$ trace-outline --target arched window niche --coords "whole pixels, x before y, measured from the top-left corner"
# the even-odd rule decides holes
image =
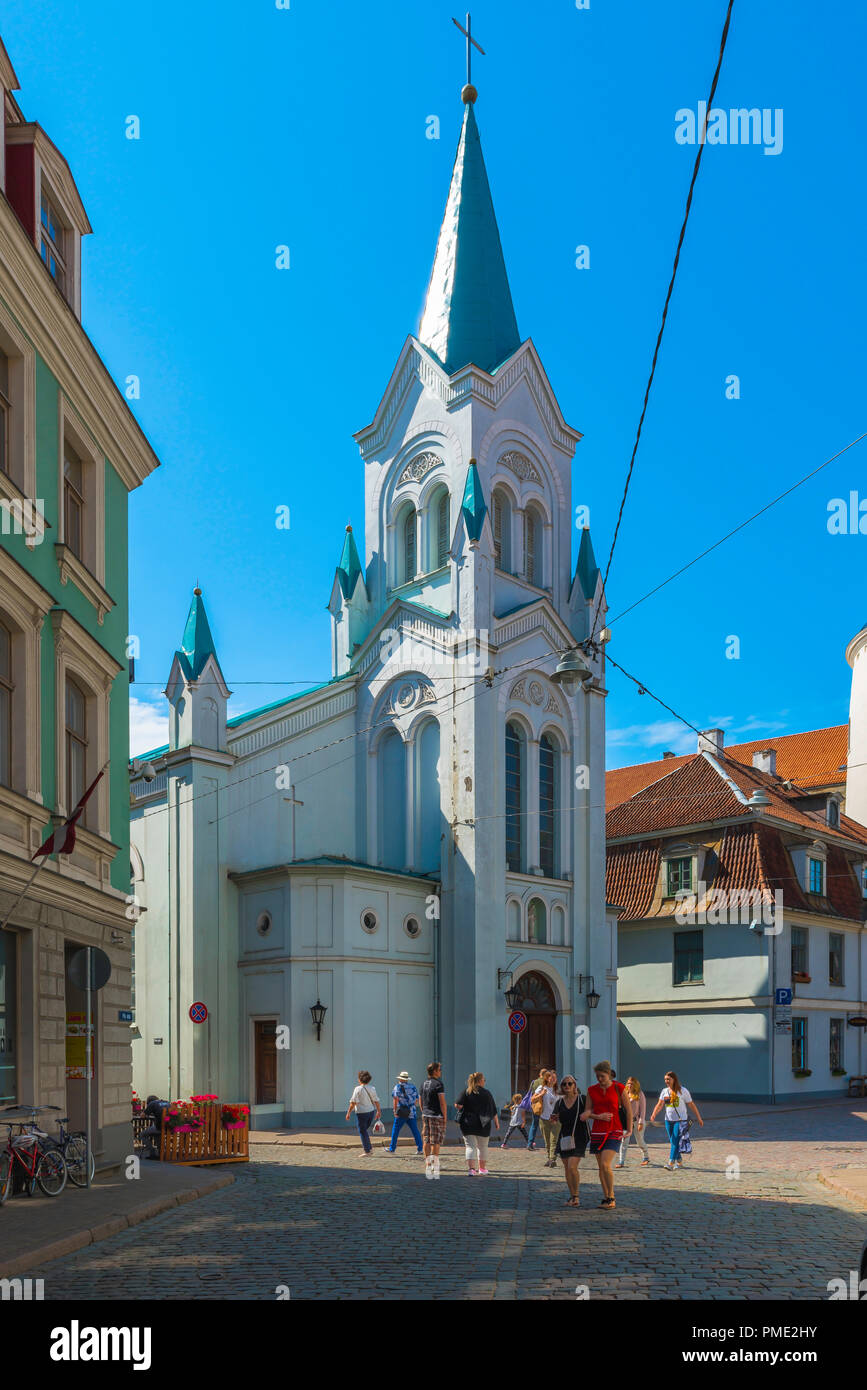
[[[527,940],[529,944],[538,945],[546,945],[548,940],[547,925],[547,908],[545,903],[541,898],[535,897],[529,901],[527,909]]]
[[[524,872],[525,860],[526,760],[526,739],[521,725],[513,720],[506,723],[505,738],[505,845],[507,870],[514,872]]]

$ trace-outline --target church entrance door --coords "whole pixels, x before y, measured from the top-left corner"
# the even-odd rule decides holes
[[[527,1027],[521,1035],[511,1035],[511,1076],[514,1089],[523,1095],[542,1068],[556,1068],[556,1002],[550,983],[538,972],[529,972],[517,981],[519,997],[516,1007],[527,1015]]]

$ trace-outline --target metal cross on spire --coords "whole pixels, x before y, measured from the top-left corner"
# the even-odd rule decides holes
[[[453,18],[453,22],[466,38],[467,88],[472,88],[471,71],[471,59],[472,47],[474,47],[485,57],[485,51],[477,41],[472,37],[471,24],[471,16],[469,12],[466,15],[466,28],[457,19]]]

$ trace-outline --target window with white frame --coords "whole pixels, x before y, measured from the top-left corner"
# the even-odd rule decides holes
[[[63,477],[64,481],[64,531],[65,543],[79,560],[85,561],[85,464],[71,443],[67,438],[64,443]]]
[[[450,497],[448,491],[443,491],[437,499],[435,516],[436,526],[434,561],[434,568],[441,568],[447,564],[450,550]]]
[[[543,583],[543,524],[541,516],[534,506],[529,506],[524,513],[524,569],[525,577],[529,583],[540,588]]]
[[[542,735],[539,746],[539,840],[540,866],[545,877],[555,877],[557,854],[557,816],[558,746],[553,737],[547,733]]]
[[[87,786],[87,761],[88,741],[87,698],[82,688],[71,678],[67,678],[65,696],[66,785],[68,806],[70,811],[78,804]],[[87,807],[83,818],[87,819]]]
[[[0,347],[0,470],[8,476],[11,472],[11,441],[12,407],[10,397],[10,365],[8,356]]]
[[[41,192],[40,229],[40,253],[43,261],[52,277],[66,298],[70,291],[67,244],[69,239],[68,232],[59,212],[57,201],[46,185],[43,178]]]
[[[401,527],[403,567],[400,582],[405,583],[411,582],[416,576],[417,570],[417,515],[414,508],[409,508],[404,514]]]

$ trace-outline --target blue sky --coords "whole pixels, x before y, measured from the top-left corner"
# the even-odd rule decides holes
[[[141,640],[134,727],[139,750],[165,738],[159,702],[196,579],[200,582],[237,714],[330,675],[327,600],[347,520],[363,524],[363,471],[351,434],[370,420],[406,335],[417,328],[460,124],[464,53],[449,4],[307,0],[177,4],[5,0],[2,35],[21,82],[20,103],[68,156],[95,231],[85,244],[84,324],[117,381],[138,374],[143,391],[134,408],[164,465],[131,499],[131,629]],[[865,429],[863,66],[867,13],[846,0],[737,3],[716,106],[783,109],[783,150],[708,145],[609,587],[612,616]],[[585,433],[574,466],[574,501],[588,504],[598,559],[608,553],[695,152],[675,140],[675,112],[705,99],[717,54],[724,0],[649,6],[632,0],[550,1],[543,6],[476,0],[472,24],[488,55],[475,61],[478,118],[520,329],[535,340],[567,420]],[[845,721],[849,703],[844,644],[867,620],[867,537],[828,534],[828,501],[867,489],[867,442],[613,627],[611,654],[699,727],[722,724],[730,741]],[[612,766],[692,747],[695,739],[612,670],[608,711]],[[275,270],[275,246],[290,246],[291,270]],[[590,245],[590,269],[575,269],[576,245]],[[141,140],[124,138],[128,115],[140,117]],[[428,115],[440,116],[441,140],[425,138]],[[290,530],[274,527],[277,506],[291,508]],[[725,399],[728,375],[740,377],[740,400]],[[740,659],[725,658],[729,637],[740,638]]]

